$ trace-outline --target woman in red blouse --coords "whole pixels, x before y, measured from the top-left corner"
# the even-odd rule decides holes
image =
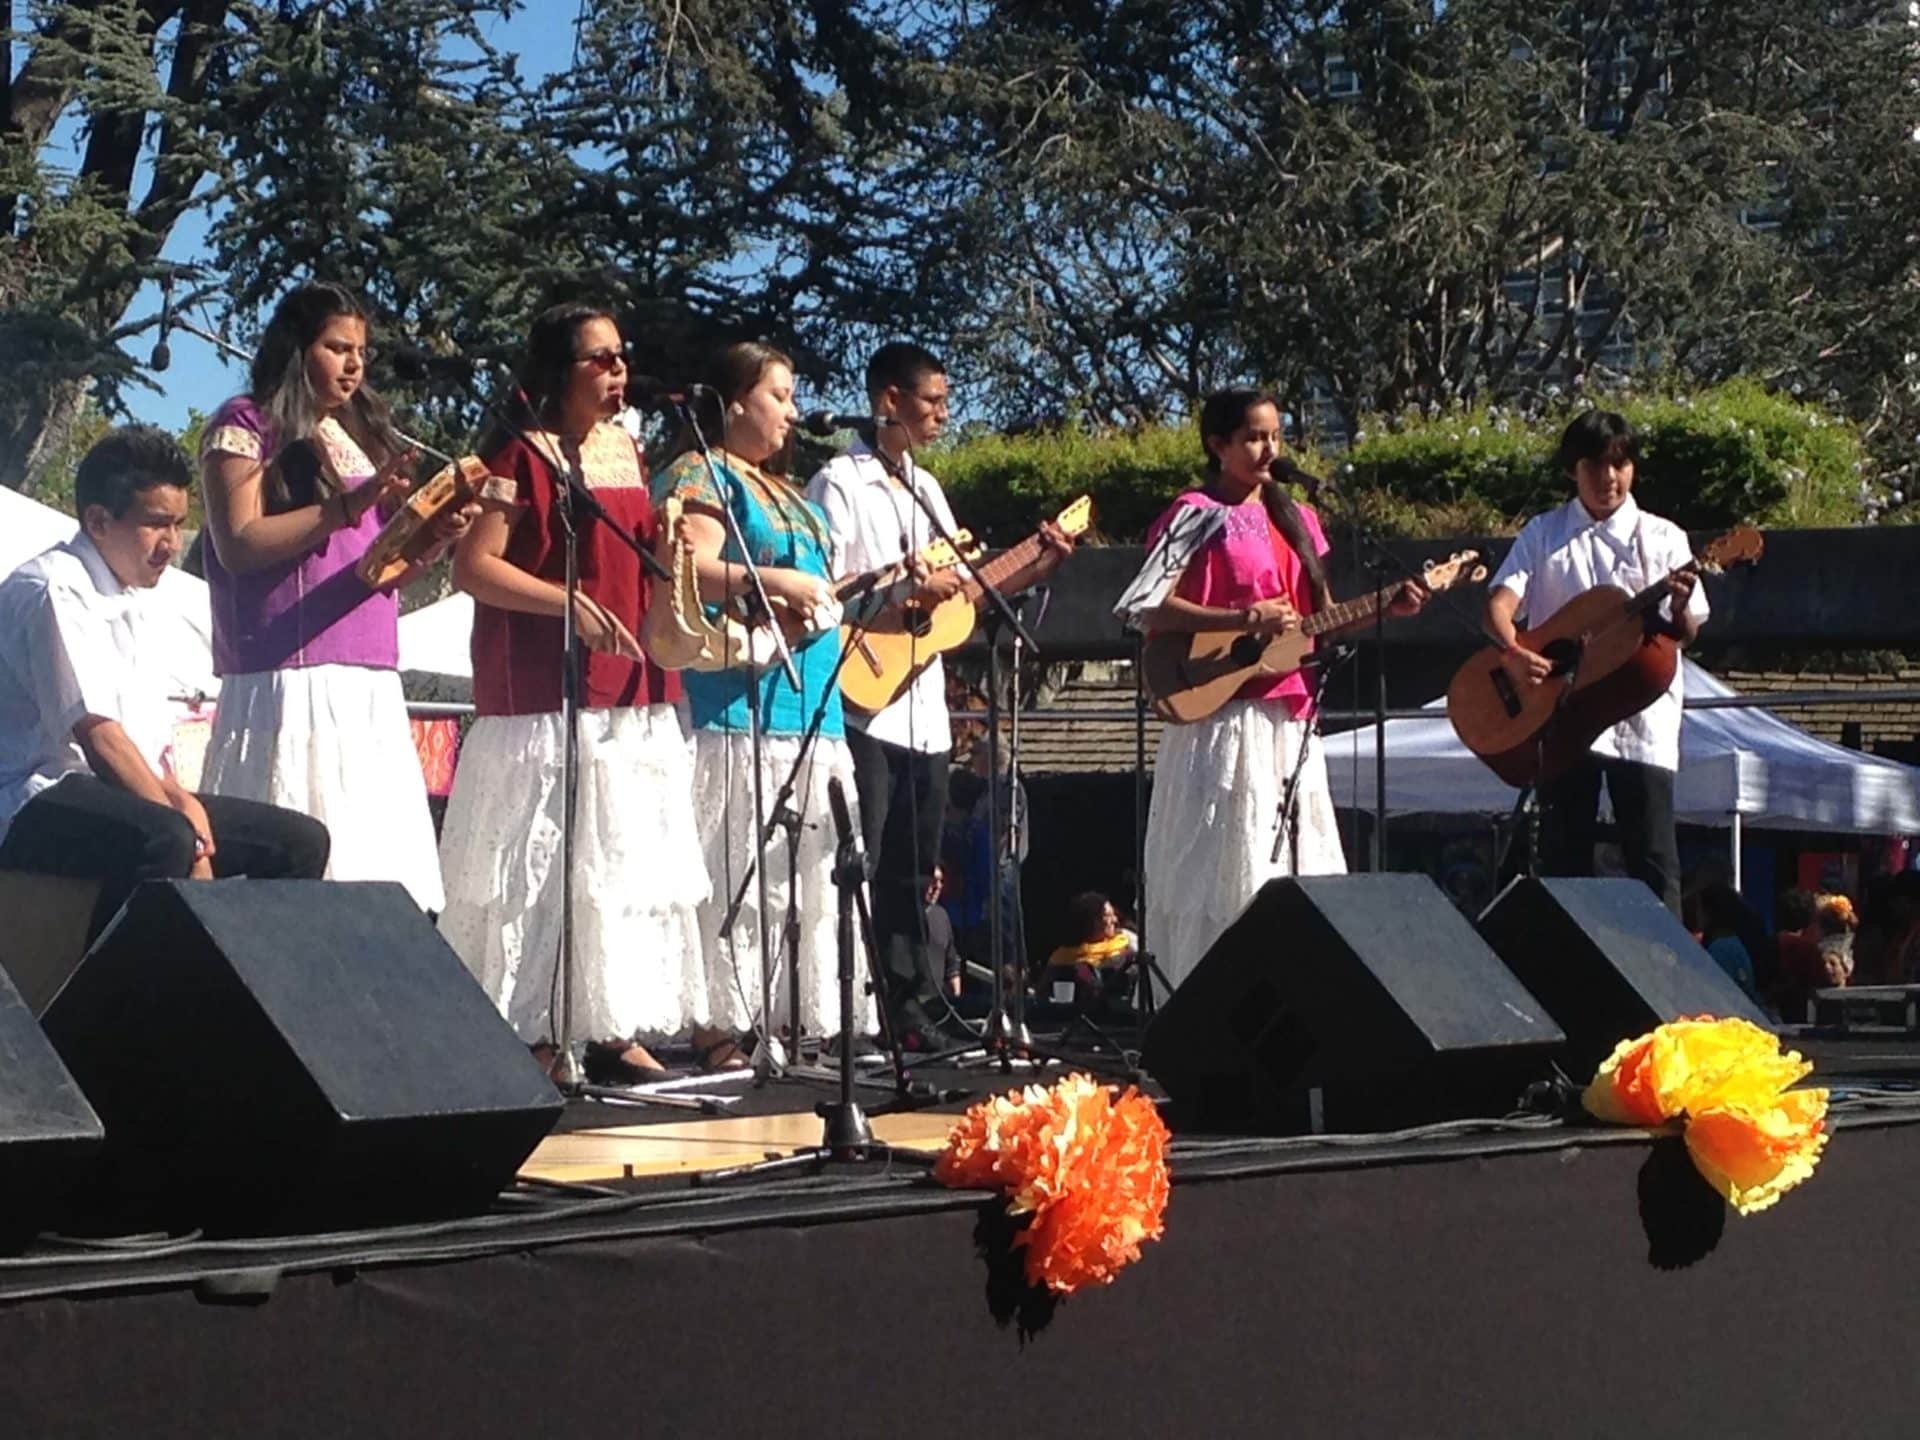
[[[454,582],[476,600],[473,643],[475,721],[462,750],[441,844],[449,900],[440,927],[525,1041],[548,1054],[558,1037],[559,847],[563,797],[561,701],[565,592],[560,467],[577,472],[615,525],[651,548],[657,537],[644,456],[613,419],[621,407],[627,368],[623,340],[609,313],[570,303],[548,310],[533,323],[520,375],[528,410],[525,438],[506,438],[485,456],[491,473],[514,480],[518,503],[483,514],[455,551]],[[638,554],[604,522],[579,514],[579,592],[574,618],[585,651],[579,679],[578,792],[574,833],[572,1035],[586,1040],[589,1078],[625,1080],[656,1076],[664,1070],[644,1042],[679,1034],[706,1006],[695,909],[709,893],[693,818],[691,761],[678,678],[646,660],[637,642],[649,593]]]

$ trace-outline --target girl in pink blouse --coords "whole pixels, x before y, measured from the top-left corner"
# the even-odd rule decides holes
[[[1304,671],[1255,678],[1214,716],[1163,731],[1155,772],[1144,859],[1149,913],[1158,931],[1154,952],[1176,986],[1267,881],[1283,874],[1343,874],[1346,868],[1320,744],[1313,726],[1313,690]],[[1314,509],[1294,501],[1271,473],[1283,447],[1279,405],[1272,396],[1246,388],[1209,395],[1199,417],[1207,471],[1202,485],[1179,496],[1149,531],[1150,545],[1184,508],[1220,511],[1219,529],[1192,557],[1170,595],[1143,617],[1152,632],[1244,631],[1256,635],[1275,635],[1331,603],[1324,562],[1329,545]],[[1290,830],[1275,856],[1276,825],[1287,780],[1298,772]],[[1411,614],[1424,602],[1424,593],[1410,584],[1393,603],[1392,613]]]

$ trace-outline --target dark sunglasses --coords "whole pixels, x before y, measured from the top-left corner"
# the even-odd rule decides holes
[[[600,349],[575,357],[575,363],[590,365],[601,373],[608,373],[617,367],[625,368],[627,363],[626,353],[622,350]]]

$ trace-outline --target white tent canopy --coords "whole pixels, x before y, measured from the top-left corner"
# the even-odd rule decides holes
[[[1682,726],[1682,764],[1675,783],[1676,818],[1689,823],[1723,826],[1737,817],[1742,825],[1866,834],[1920,834],[1920,769],[1853,751],[1812,736],[1763,708],[1687,709]],[[1508,812],[1519,796],[1460,743],[1437,700],[1432,718],[1392,720],[1386,725],[1388,814],[1442,813],[1497,814]],[[1331,787],[1337,805],[1375,809],[1375,729],[1365,727],[1329,737],[1326,746]],[[1683,656],[1684,692],[1689,698],[1730,696],[1736,692]]]
[[[210,598],[205,582],[175,567],[169,570],[154,591],[156,611],[167,618],[161,631],[169,680],[175,695],[216,694],[218,689],[211,658]],[[10,573],[24,562],[73,537],[78,527],[73,517],[0,486],[0,577]]]
[[[398,625],[399,669],[472,679],[470,640],[474,617],[474,603],[470,595],[458,593],[402,615]]]

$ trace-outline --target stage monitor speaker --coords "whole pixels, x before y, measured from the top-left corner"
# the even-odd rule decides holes
[[[1569,1078],[1583,1084],[1618,1043],[1668,1020],[1704,1015],[1745,1018],[1765,1027],[1772,1024],[1641,880],[1627,878],[1522,878],[1510,882],[1481,915],[1477,926],[1486,940],[1568,1034],[1566,1061]]]
[[[277,880],[226,880],[143,884],[95,942],[43,1016],[47,1035],[106,1124],[102,1180],[82,1197],[89,1225],[195,1227],[219,1234],[282,1233],[485,1211],[564,1108],[553,1085],[432,925],[399,884]]]
[[[0,915],[7,916],[5,929],[0,932],[0,964],[35,1017],[43,1014],[52,997],[67,980],[85,952],[96,905],[102,886],[100,881],[27,872],[0,870]]]
[[[60,1201],[97,1157],[104,1136],[101,1123],[7,976],[0,972],[0,1244],[10,1249],[60,1220]]]
[[[1374,1130],[1455,1117],[1508,1113],[1530,1081],[1548,1074],[1547,1059],[1565,1037],[1429,878],[1417,875],[1367,874],[1270,881],[1165,1002],[1144,1037],[1142,1063],[1175,1102],[1178,1123],[1204,1128],[1274,1133]]]

